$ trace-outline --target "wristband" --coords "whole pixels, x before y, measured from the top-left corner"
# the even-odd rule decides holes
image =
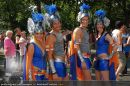
[[[115,51],[111,51],[113,52],[108,56],[109,59],[112,58],[112,57],[115,53]]]
[[[78,50],[78,55],[82,63],[83,61],[84,63],[84,59],[80,50]]]
[[[49,61],[52,72],[52,73],[56,73],[56,70],[54,66],[54,62],[51,58]]]

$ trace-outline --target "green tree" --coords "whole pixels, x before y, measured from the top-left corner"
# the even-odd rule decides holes
[[[130,22],[130,15],[129,17],[130,11],[130,0],[0,0],[0,29],[13,29],[18,26],[22,28],[22,29],[26,29],[27,22],[28,16],[29,18],[31,13],[28,9],[28,8],[30,5],[31,4],[36,4],[36,1],[40,1],[41,2],[41,6],[44,6],[46,4],[51,4],[53,3],[57,5],[59,12],[61,16],[63,25],[63,29],[71,29],[73,30],[78,24],[77,20],[76,20],[78,12],[79,12],[79,7],[83,2],[89,4],[91,7],[90,12],[91,16],[90,21],[91,21],[90,26],[90,28],[94,29],[93,21],[94,17],[95,19],[94,12],[99,9],[103,9],[106,10],[107,14],[106,16],[111,20],[111,28],[114,28],[114,24],[116,20],[123,20],[127,25],[129,20]],[[41,9],[41,11],[44,15],[44,9]]]
[[[30,3],[31,3],[30,0],[1,0],[0,3],[0,9],[1,7],[0,12],[0,20],[1,18],[0,23],[0,28],[9,29],[13,29],[18,26],[19,27],[23,28],[24,30],[26,27],[26,23],[27,19],[30,14],[28,9],[27,9]]]

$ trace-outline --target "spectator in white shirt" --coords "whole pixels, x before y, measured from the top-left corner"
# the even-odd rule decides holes
[[[27,42],[26,37],[26,33],[27,32],[23,31],[21,32],[21,36],[19,40],[20,53],[20,61],[19,65],[21,67],[19,67],[21,71],[22,66],[22,62],[25,54]]]

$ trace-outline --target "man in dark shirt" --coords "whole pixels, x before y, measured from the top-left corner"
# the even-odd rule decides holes
[[[19,66],[20,62],[20,56],[19,49],[20,51],[19,44],[19,40],[21,36],[21,30],[18,26],[16,29],[15,27],[15,31],[16,33],[15,38],[16,50],[16,61],[18,64]]]

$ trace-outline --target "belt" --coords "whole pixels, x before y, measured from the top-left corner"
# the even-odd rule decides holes
[[[89,53],[82,53],[83,57],[86,58],[90,58],[91,54]]]
[[[56,62],[64,62],[65,60],[66,59],[62,56],[57,56],[55,55],[54,57]]]
[[[64,64],[64,61],[62,59],[58,58],[57,59],[56,57],[55,62],[63,62]]]
[[[108,57],[104,58],[100,57],[95,58],[98,60],[109,60],[109,58]]]
[[[32,66],[32,71],[34,75],[45,75],[46,73],[46,71],[44,70],[39,69],[38,67]]]

